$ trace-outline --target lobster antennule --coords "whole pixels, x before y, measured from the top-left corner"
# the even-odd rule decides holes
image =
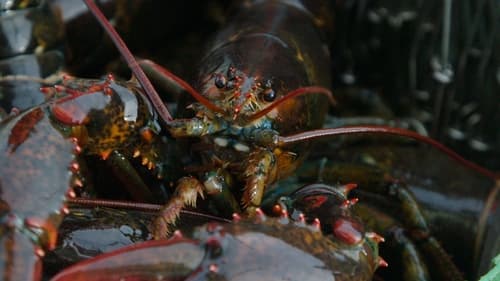
[[[182,87],[188,93],[195,99],[206,107],[212,111],[220,113],[224,113],[223,109],[215,105],[202,95],[190,85],[185,81],[171,72],[165,68],[149,60],[140,60],[139,63],[142,66],[152,67],[156,71],[162,74],[167,78],[171,79]]]
[[[336,102],[330,90],[326,88],[318,86],[310,86],[308,87],[302,87],[289,92],[285,95],[271,104],[267,107],[260,111],[250,116],[248,120],[254,120],[259,118],[265,115],[278,106],[287,100],[294,97],[306,94],[322,94],[327,96],[331,104],[335,106]]]
[[[91,12],[96,18],[100,24],[105,30],[112,40],[132,71],[132,72],[139,82],[161,117],[167,123],[173,119],[169,111],[163,102],[147,77],[144,72],[140,67],[132,54],[120,36],[95,4],[93,0],[83,0]]]
[[[399,136],[414,139],[426,143],[443,152],[453,159],[467,167],[472,169],[492,179],[499,180],[500,176],[493,172],[472,162],[467,160],[452,150],[441,143],[433,139],[409,130],[384,126],[351,126],[347,127],[313,130],[297,134],[284,137],[278,137],[278,146],[284,146],[290,144],[323,137],[327,137],[339,135],[351,135],[373,133]]]

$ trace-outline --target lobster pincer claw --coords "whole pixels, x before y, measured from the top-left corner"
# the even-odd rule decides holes
[[[40,257],[44,255],[44,250],[54,248],[57,237],[57,228],[66,210],[66,198],[74,195],[74,174],[78,173],[79,165],[76,159],[75,152],[78,146],[73,142],[65,137],[52,125],[52,121],[47,113],[47,105],[42,104],[5,120],[0,123],[0,183],[1,190],[0,199],[0,248],[2,255],[0,259],[2,280],[41,280],[41,266]]]
[[[83,261],[64,270],[54,277],[52,281],[77,280],[228,280],[252,280],[260,278],[264,280],[357,280],[364,281],[371,280],[378,261],[378,246],[364,239],[355,245],[333,240],[314,227],[304,222],[294,222],[288,219],[268,217],[261,213],[259,221],[242,219],[237,223],[223,223],[210,220],[204,224],[194,228],[189,237],[175,236],[168,240],[148,241],[130,246]]]
[[[50,280],[52,281],[79,280],[122,280],[126,279],[143,280],[183,280],[199,267],[203,260],[205,253],[197,241],[183,238],[174,238],[169,240],[149,241],[129,246],[116,251],[104,254],[77,264],[64,270]]]

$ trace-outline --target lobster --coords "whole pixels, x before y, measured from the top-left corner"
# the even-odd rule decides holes
[[[295,159],[289,162],[290,152],[286,150],[292,144],[311,139],[339,134],[362,134],[371,133],[396,135],[413,138],[430,144],[448,154],[460,162],[491,179],[497,179],[498,176],[469,162],[465,161],[437,142],[409,131],[384,127],[358,127],[318,130],[287,137],[280,137],[276,131],[269,130],[265,122],[274,109],[278,109],[278,114],[287,112],[280,109],[288,102],[292,103],[290,98],[300,94],[314,92],[329,95],[323,88],[302,88],[277,97],[274,89],[267,91],[257,83],[249,87],[243,83],[249,78],[240,68],[248,67],[243,62],[245,55],[249,56],[249,69],[260,69],[253,62],[260,62],[251,51],[255,48],[245,49],[248,53],[242,54],[240,44],[249,38],[258,41],[260,33],[257,26],[255,34],[242,34],[240,26],[250,26],[250,31],[254,27],[245,23],[246,19],[254,20],[251,16],[263,14],[249,12],[238,17],[241,21],[221,32],[213,50],[205,59],[200,75],[198,88],[203,90],[201,94],[169,72],[149,62],[142,65],[164,73],[169,78],[177,82],[199,102],[189,106],[195,109],[196,114],[194,118],[169,121],[170,115],[165,115],[168,130],[173,137],[201,137],[203,142],[207,142],[205,135],[215,136],[209,154],[203,156],[205,166],[214,165],[205,161],[223,162],[217,165],[229,167],[226,171],[216,170],[206,170],[201,174],[202,180],[194,180],[190,177],[180,180],[177,193],[162,211],[162,221],[157,221],[161,233],[156,232],[156,236],[162,235],[175,218],[184,204],[193,205],[197,195],[203,189],[209,193],[214,189],[218,192],[225,189],[233,179],[227,179],[232,169],[246,178],[236,180],[246,187],[241,195],[242,207],[251,215],[252,209],[259,205],[264,186],[269,185],[292,170],[299,165],[304,154],[298,153],[292,149]],[[247,148],[243,141],[251,142],[265,148],[280,157],[284,151],[287,159],[268,160],[263,151],[260,159],[250,157],[248,164],[224,149],[219,152],[213,152],[217,146],[224,148],[231,146],[233,150],[244,152]],[[267,98],[270,104],[263,110],[254,96],[260,91],[264,94],[269,93],[272,97]],[[294,133],[293,123],[284,125],[279,123],[281,118],[276,118],[275,123],[280,132]],[[237,210],[233,198],[227,198],[222,201],[226,209],[228,201],[232,211]],[[301,121],[307,124],[299,129],[314,128],[317,120]],[[250,162],[256,162],[268,175],[250,165]],[[321,98],[321,96],[305,95],[304,104],[308,104],[307,98]],[[250,5],[248,9],[260,9],[259,4]],[[273,22],[276,34],[280,34],[278,24]],[[323,111],[312,103],[311,107],[319,112]],[[255,128],[256,119],[264,125]],[[305,57],[301,52],[297,51],[299,59]],[[283,3],[272,3],[270,9]],[[237,124],[236,129],[225,123]],[[231,48],[234,48],[234,59],[232,56]],[[260,102],[267,100],[265,94]],[[273,169],[279,170],[275,176]],[[315,74],[322,71],[309,71]],[[243,130],[239,128],[248,123]],[[491,184],[492,191],[497,189]],[[311,52],[318,55],[322,52]],[[184,191],[185,187],[190,193]],[[234,161],[239,162],[234,166]],[[243,167],[238,165],[243,162]]]
[[[259,69],[258,77],[265,77],[270,66],[262,62],[261,53],[243,43],[256,42],[279,50],[286,45],[298,48],[293,51],[283,51],[273,59],[280,59],[283,55],[283,65],[291,64],[287,69],[296,69],[294,73],[299,73],[294,80],[286,76],[277,84],[285,85],[286,79],[291,79],[290,84],[305,78],[310,80],[309,85],[315,81],[323,85],[325,79],[318,76],[307,76],[319,73],[325,73],[320,62],[312,64],[319,69],[299,70],[293,62],[296,59],[303,63],[302,68],[322,59],[324,53],[320,50],[310,51],[295,41],[287,45],[285,39],[278,41],[281,31],[286,37],[288,25],[285,19],[282,26],[277,22],[267,25],[250,25],[246,22],[262,22],[252,17],[265,13],[261,10],[267,9],[276,13],[281,9],[294,9],[283,2],[272,2],[268,4],[255,3],[244,9],[250,9],[239,16],[236,24],[221,32],[219,37],[215,39],[214,47],[203,61],[199,76],[201,94],[179,78],[168,71],[150,62],[142,62],[142,66],[151,72],[155,71],[163,73],[169,79],[175,81],[199,102],[188,105],[195,110],[195,117],[187,119],[172,119],[155,94],[151,94],[153,103],[165,121],[167,129],[174,138],[197,137],[210,142],[215,151],[204,157],[204,166],[217,165],[206,162],[222,162],[218,164],[242,172],[245,178],[240,180],[245,186],[241,200],[243,208],[251,213],[252,208],[259,206],[264,187],[291,173],[305,156],[305,149],[289,147],[308,140],[343,134],[361,134],[372,133],[394,135],[412,138],[428,143],[448,154],[465,165],[491,178],[498,178],[495,174],[464,160],[453,152],[437,142],[410,131],[387,127],[357,127],[315,130],[286,137],[280,135],[318,127],[323,118],[319,117],[324,113],[324,97],[318,94],[331,98],[331,93],[321,86],[304,86],[287,92],[291,87],[274,90],[272,81],[257,81],[244,72]],[[209,193],[218,193],[229,185],[225,181],[226,172],[218,170],[204,171],[203,185],[201,180],[182,179],[178,188],[179,192],[163,210],[163,221],[158,221],[160,232],[165,233],[166,225],[174,221],[177,214],[184,204],[194,204],[197,194],[204,189]],[[305,6],[289,13],[299,13],[292,18],[304,16],[302,26],[311,26],[307,22],[308,14],[303,14]],[[285,115],[303,112],[303,117],[291,122]],[[183,198],[181,190],[189,189],[192,193]],[[144,77],[141,70],[135,66],[137,78]],[[243,160],[237,156],[240,152],[250,154]],[[131,56],[126,55],[129,65],[134,68]],[[239,30],[255,32],[247,35]],[[246,142],[254,144],[254,151]],[[301,99],[291,99],[303,94]],[[146,81],[144,88],[151,88]],[[267,30],[264,34],[260,28]],[[209,140],[203,136],[211,136]],[[235,152],[228,152],[227,148]],[[237,163],[244,163],[242,167]],[[227,168],[230,174],[234,174]]]
[[[233,89],[248,85],[238,85],[239,81],[247,81],[242,66],[216,65],[224,70],[213,75],[205,73],[210,79],[201,79],[208,84],[207,97],[199,94],[167,71],[161,70],[171,79],[182,85],[199,101],[191,106],[200,115],[190,119],[171,119],[170,114],[163,109],[161,100],[153,99],[153,105],[161,116],[172,136],[179,138],[183,136],[200,137],[204,132],[207,136],[201,138],[210,142],[216,157],[210,152],[208,156],[201,154],[202,162],[210,168],[200,174],[208,176],[202,185],[200,178],[187,177],[181,180],[178,189],[178,194],[174,196],[162,211],[163,214],[156,224],[155,236],[160,237],[165,235],[165,228],[168,228],[185,204],[192,204],[192,199],[183,199],[181,195],[186,195],[186,188],[194,198],[200,190],[215,186],[215,196],[230,185],[233,176],[238,181],[248,182],[257,181],[256,188],[248,188],[241,197],[246,199],[242,207],[246,209],[248,214],[252,215],[260,204],[262,190],[295,169],[305,157],[307,144],[303,141],[334,134],[365,133],[375,132],[409,136],[428,143],[448,152],[445,148],[431,140],[405,130],[381,127],[361,127],[346,129],[328,129],[312,131],[308,133],[282,137],[281,133],[292,133],[321,126],[321,116],[318,109],[324,108],[323,96],[310,94],[316,92],[329,96],[329,91],[324,88],[311,86],[299,87],[297,91],[292,91],[288,94],[277,91],[273,88],[274,82],[255,84],[255,90],[250,85],[248,93],[237,94]],[[281,167],[271,161],[261,169],[259,164],[251,166],[249,162],[241,161],[248,151],[256,151],[265,156],[269,154],[271,159],[280,156]],[[277,127],[273,127],[274,122],[281,121],[292,114],[284,109],[306,107],[313,118],[309,120],[300,119],[294,120],[293,126],[284,123]],[[85,120],[73,121],[74,113],[56,103],[55,110],[60,112],[54,115],[57,120],[74,125]],[[241,162],[247,167],[248,173],[256,172],[252,180],[242,180],[237,173],[242,167],[233,167]],[[155,96],[140,72],[135,74],[141,83],[146,83],[144,87],[151,98]],[[223,202],[234,202],[233,196],[239,196],[223,191]],[[75,100],[79,97],[92,96],[90,91],[83,90],[82,95],[76,94],[69,100]],[[476,169],[489,178],[497,178],[494,174],[481,169]],[[218,86],[229,93],[227,97],[220,95]],[[230,204],[229,213],[237,209],[239,204]],[[307,18],[302,9],[292,10]],[[107,81],[108,85],[102,85],[101,90],[105,91],[112,81]],[[147,67],[158,69],[158,67],[150,63],[145,63]],[[262,109],[265,99],[270,105]],[[208,131],[196,131],[200,126]],[[273,175],[273,170],[279,170],[279,175]],[[311,59],[299,53],[304,60]],[[300,144],[288,150],[295,142]],[[217,163],[217,158],[222,158],[222,163]],[[273,3],[279,7],[284,3]],[[213,165],[223,169],[212,169]],[[301,150],[295,156],[294,150]],[[256,197],[248,196],[255,192]],[[218,205],[223,212],[225,207]],[[310,74],[306,72],[306,76],[298,76],[303,78]],[[291,9],[295,7],[284,6]],[[275,38],[263,38],[271,40]],[[138,67],[132,67],[137,71]]]

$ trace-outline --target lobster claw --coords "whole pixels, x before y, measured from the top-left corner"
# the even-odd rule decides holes
[[[76,264],[62,271],[50,280],[57,281],[71,280],[75,281],[82,280],[90,280],[94,281],[103,280],[183,280],[191,275],[201,264],[205,255],[205,251],[197,241],[179,237],[175,237],[169,240],[160,240],[148,241],[136,244],[89,259]]]
[[[62,217],[67,209],[65,202],[67,197],[74,196],[73,185],[74,173],[78,172],[78,164],[75,158],[76,144],[65,138],[53,127],[44,105],[39,105],[0,122],[0,184],[1,188],[0,201],[0,251],[2,255],[0,259],[0,269],[2,278],[6,280],[41,280],[41,266],[40,257],[44,255],[44,250],[54,248],[57,237],[57,228]]]

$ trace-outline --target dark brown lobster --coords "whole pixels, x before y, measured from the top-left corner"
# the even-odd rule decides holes
[[[296,171],[308,153],[310,140],[337,135],[369,134],[402,136],[430,144],[490,181],[497,180],[498,176],[465,160],[437,142],[410,131],[388,127],[362,126],[332,129],[319,129],[326,114],[326,104],[331,95],[325,87],[329,87],[328,65],[324,64],[322,45],[315,23],[317,19],[308,7],[299,4],[291,5],[285,1],[257,1],[241,7],[243,15],[219,35],[200,69],[198,91],[169,72],[150,62],[140,62],[150,72],[162,73],[170,84],[176,85],[188,92],[198,102],[186,104],[194,111],[194,116],[184,119],[173,119],[131,56],[125,56],[150,101],[143,100],[144,111],[160,115],[163,127],[173,139],[190,138],[196,140],[189,146],[197,153],[185,174],[179,181],[172,197],[162,210],[155,224],[154,237],[160,238],[168,235],[176,218],[185,205],[194,205],[199,194],[208,194],[220,215],[242,210],[252,218],[260,205],[266,189]],[[142,125],[124,129],[127,133],[115,135],[116,129],[126,126],[121,121],[129,115],[119,115],[124,106],[116,112],[111,105],[109,111],[102,108],[108,106],[104,101],[129,90],[113,80],[87,82],[69,79],[64,87],[59,86],[47,91],[62,94],[62,96],[3,122],[2,129],[6,140],[11,132],[22,132],[15,140],[15,148],[26,139],[35,139],[37,123],[52,128],[40,130],[45,133],[50,131],[63,145],[78,144],[74,149],[79,150],[87,144],[84,150],[106,158],[116,151],[125,150],[128,155],[158,155],[157,150],[133,151],[126,143],[133,140],[148,144],[147,131],[143,136]],[[93,114],[96,107],[78,101],[94,97],[103,97],[97,104],[97,111],[104,111],[111,125],[100,133],[112,135],[118,146],[110,145],[105,137],[95,139],[79,132],[83,128],[88,132],[94,125]],[[6,208],[7,217],[21,216],[27,225],[7,223],[9,231],[37,232],[37,228],[51,234],[58,224],[32,223],[32,214],[17,213],[15,209]],[[62,168],[69,166],[76,170],[73,153],[64,153],[68,158],[55,168],[60,172],[68,172]],[[6,160],[4,166],[16,171],[23,170]],[[117,36],[112,36],[122,51],[127,49]],[[298,31],[291,23],[297,21],[307,30]],[[132,96],[142,101],[142,95],[134,88]],[[255,20],[271,14],[274,21]],[[491,184],[487,189],[498,190],[498,185]],[[491,200],[496,201],[495,193],[489,193]],[[1,196],[3,200],[10,202],[13,198]],[[64,184],[79,183],[63,179]],[[24,187],[22,183],[19,188],[8,186],[16,191]],[[105,140],[102,147],[95,140]],[[2,179],[10,173],[4,171]],[[60,207],[64,199],[57,202]]]

